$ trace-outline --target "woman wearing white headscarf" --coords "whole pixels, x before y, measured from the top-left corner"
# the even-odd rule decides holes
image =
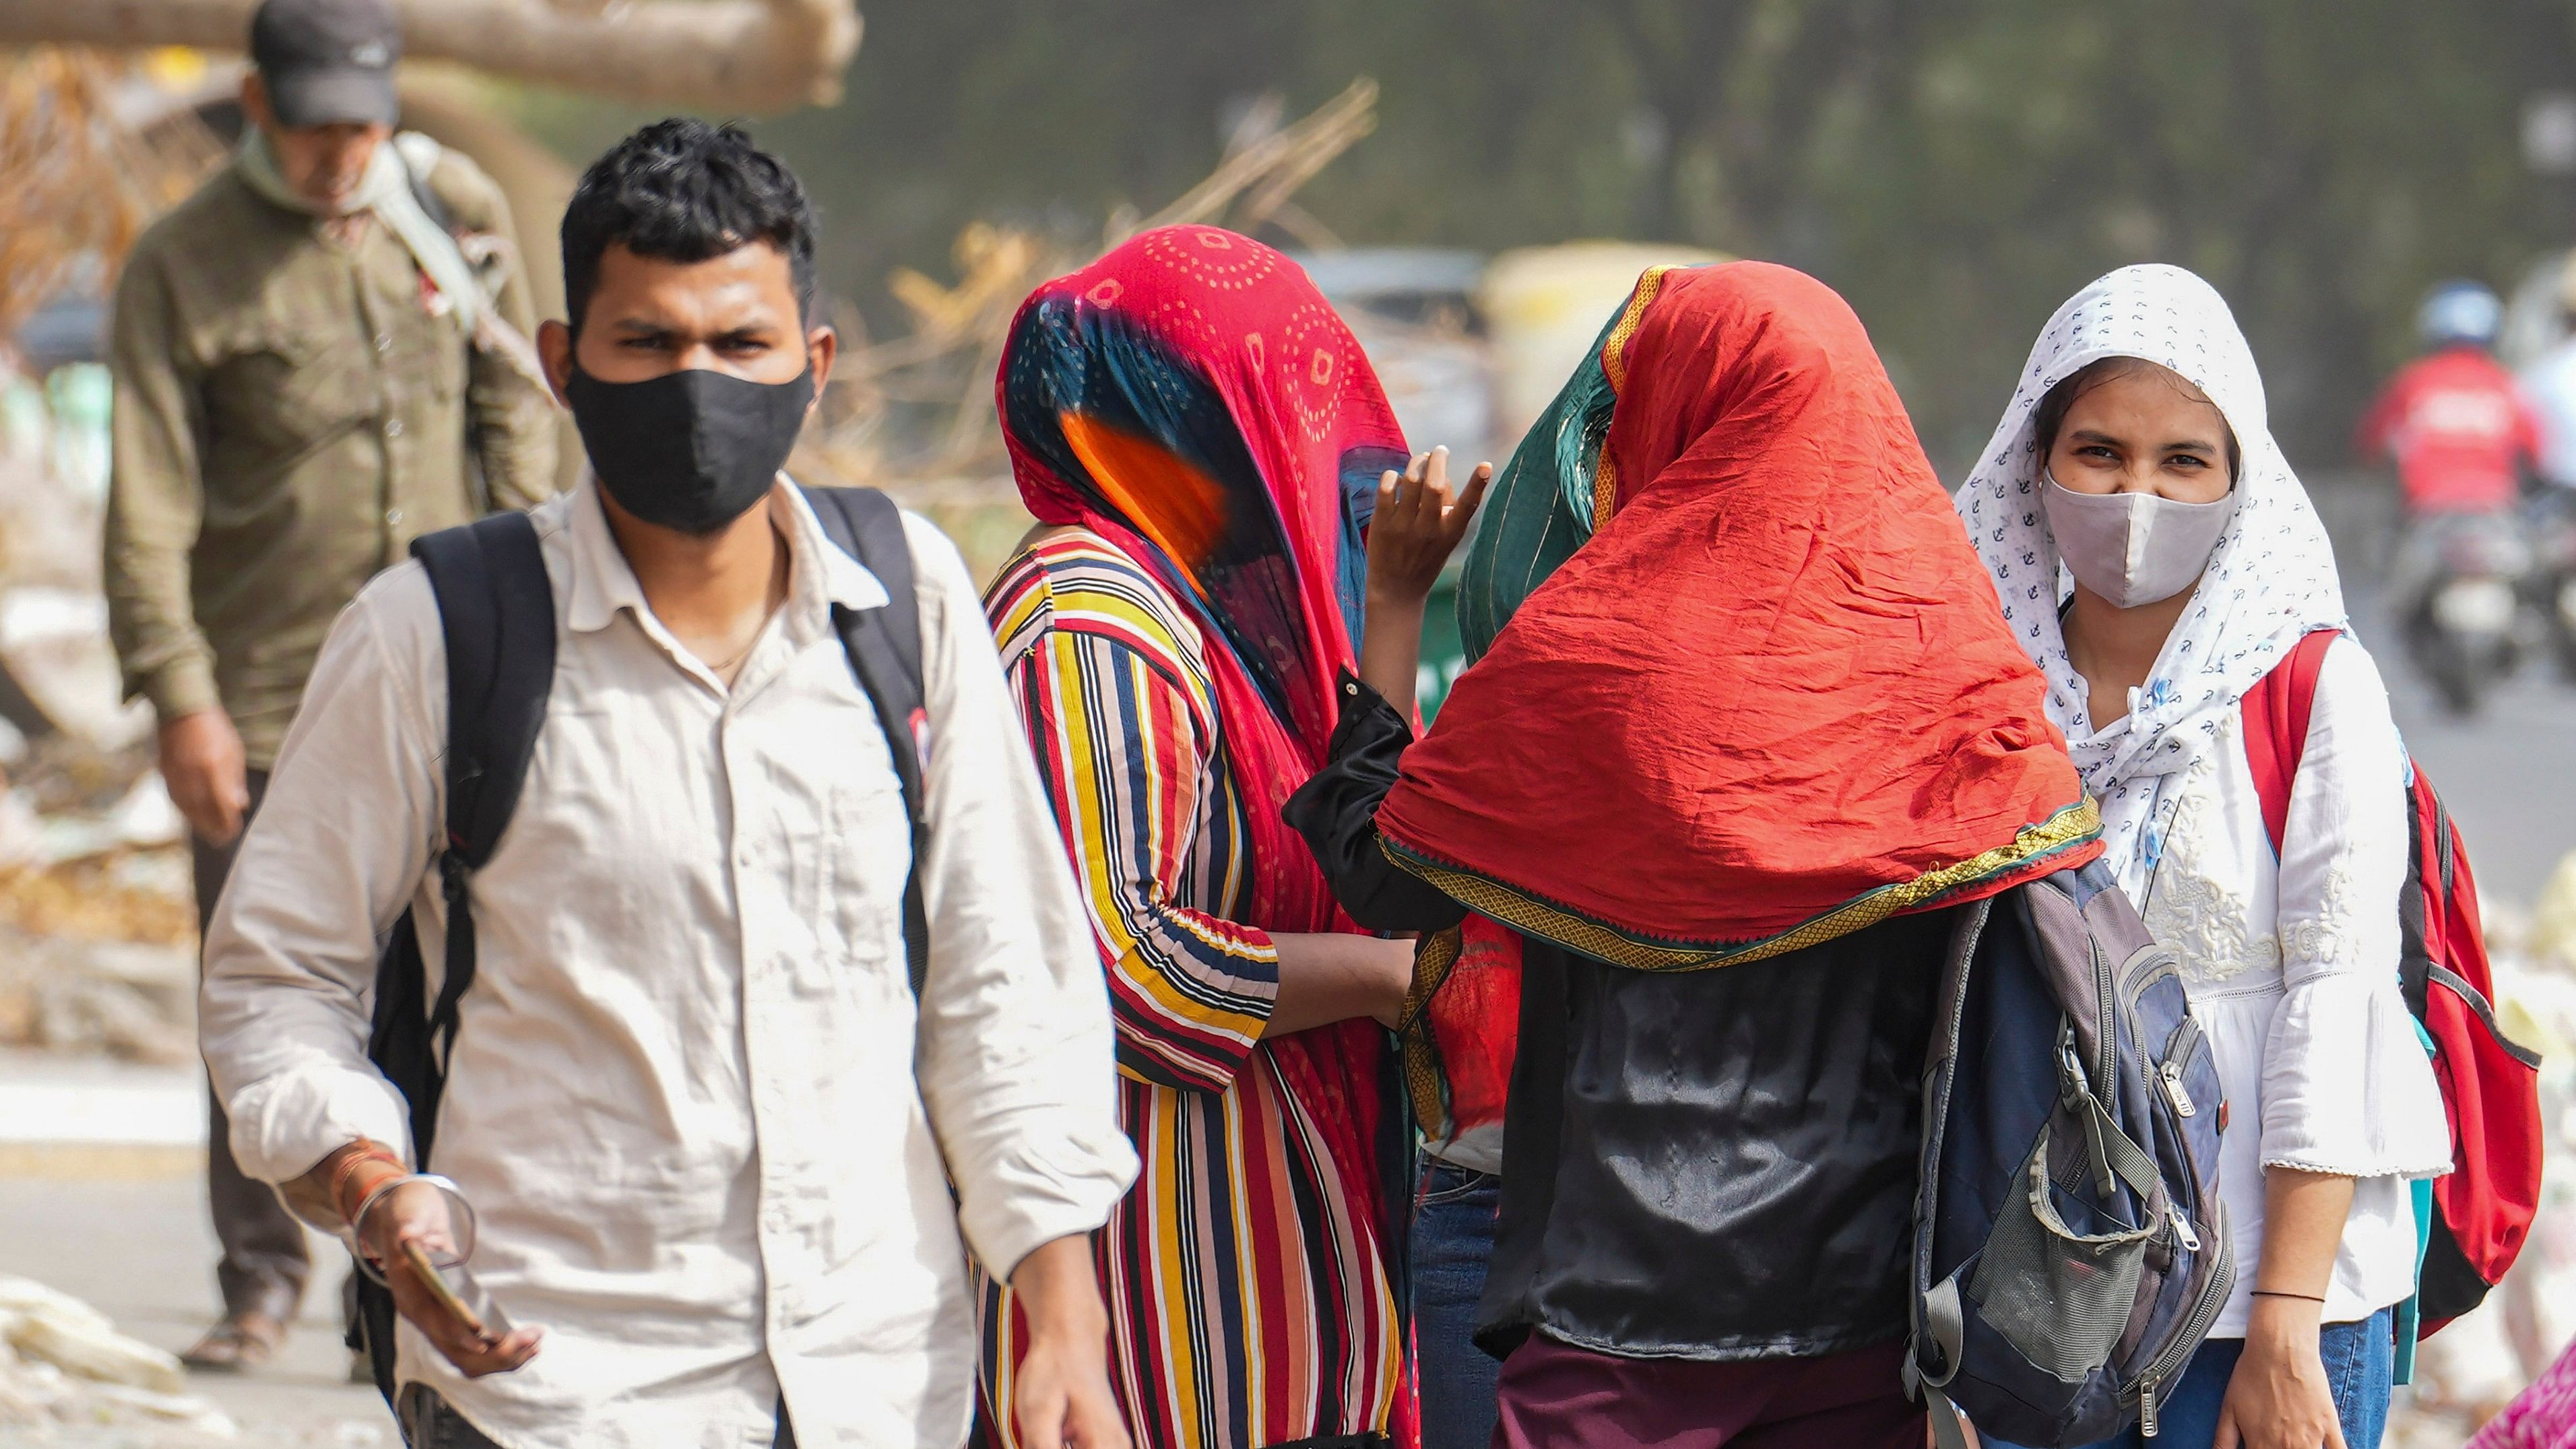
[[[2398,989],[2398,898],[2406,871],[2405,758],[2373,660],[2348,633],[2328,648],[2277,860],[2267,833],[2239,718],[2242,697],[2312,631],[2348,628],[2330,544],[2309,500],[2268,431],[2260,373],[2222,298],[2199,277],[2172,266],[2134,266],[2106,275],[2062,306],[2037,341],[2014,397],[1958,505],[2016,637],[2048,678],[2049,711],[2102,810],[2109,862],[2159,940],[2174,948],[2226,1092],[2220,1187],[2237,1253],[2237,1290],[2160,1417],[2159,1449],[2376,1449],[2389,1400],[2393,1307],[2412,1294],[2417,1245],[2408,1180],[2448,1170],[2451,1144],[2438,1090]]]

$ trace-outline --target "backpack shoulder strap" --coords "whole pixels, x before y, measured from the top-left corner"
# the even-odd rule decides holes
[[[2244,741],[2269,839],[2277,856],[2284,842],[2291,792],[2303,755],[2310,727],[2317,684],[2326,655],[2340,631],[2319,629],[2303,637],[2277,666],[2245,694],[2241,702]]]
[[[904,929],[909,984],[917,997],[927,976],[929,940],[919,863],[928,838],[924,768],[929,746],[923,647],[913,559],[900,509],[888,495],[874,489],[805,487],[803,491],[826,535],[879,579],[889,598],[885,607],[861,610],[834,608],[835,621],[856,676],[878,714],[911,825],[913,859],[904,897]]]
[[[921,629],[914,563],[900,509],[891,497],[874,488],[803,488],[804,493],[831,540],[867,568],[884,585],[889,601],[880,612],[906,681],[917,696],[923,689]]]
[[[556,623],[552,590],[534,525],[524,513],[509,512],[416,539],[411,551],[424,565],[439,603],[445,644],[449,707],[444,844],[438,860],[448,917],[444,978],[428,1024],[435,1050],[432,1061],[442,1087],[446,1058],[456,1030],[458,1002],[475,975],[475,939],[466,884],[472,872],[488,862],[514,811],[546,712],[555,667]],[[434,1104],[415,1103],[415,1114],[435,1122]],[[416,1145],[424,1164],[430,1148],[425,1137]]]
[[[417,539],[411,548],[428,572],[441,609],[450,703],[446,855],[468,871],[486,863],[515,807],[550,696],[557,647],[554,597],[535,527],[525,513],[507,512]]]
[[[411,544],[432,588],[441,617],[449,701],[443,845],[437,858],[447,912],[443,978],[435,1004],[425,1006],[425,972],[411,911],[405,911],[379,961],[369,1056],[408,1103],[416,1166],[429,1169],[460,1001],[476,975],[476,939],[466,879],[489,860],[517,802],[550,694],[557,645],[552,591],[534,525],[515,511],[425,536]],[[396,1310],[390,1291],[364,1273],[353,1273],[354,1309],[347,1344],[365,1353],[370,1370],[389,1407],[397,1404]]]

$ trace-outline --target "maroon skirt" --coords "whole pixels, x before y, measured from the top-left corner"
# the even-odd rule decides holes
[[[1926,1444],[1924,1411],[1905,1397],[1900,1381],[1903,1345],[1892,1343],[1816,1358],[1780,1358],[1724,1362],[1624,1357],[1573,1347],[1533,1333],[1503,1364],[1499,1385],[1500,1414],[1492,1449],[1859,1449],[1921,1449]]]

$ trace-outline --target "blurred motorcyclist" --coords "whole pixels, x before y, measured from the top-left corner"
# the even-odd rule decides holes
[[[2474,282],[2453,281],[2435,287],[2418,310],[2418,331],[2426,352],[2391,378],[2361,422],[2358,443],[2364,458],[2394,461],[2404,507],[2403,536],[2389,570],[2388,591],[2394,617],[2404,620],[2415,660],[2457,711],[2474,710],[2487,682],[2515,668],[2517,596],[2533,559],[2518,512],[2524,479],[2536,465],[2543,445],[2540,424],[2513,377],[2491,351],[2504,311],[2494,292]]]
[[[2423,302],[2416,319],[2425,354],[2399,371],[2384,387],[2360,425],[2359,450],[2366,459],[2393,458],[2408,514],[2504,511],[2516,504],[2524,468],[2541,454],[2541,429],[2515,380],[2491,351],[2504,310],[2494,292],[2476,282],[2454,281],[2438,285]]]

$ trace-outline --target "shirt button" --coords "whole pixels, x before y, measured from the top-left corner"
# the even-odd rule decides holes
[[[398,418],[387,420],[384,427],[384,434],[388,439],[401,437],[404,430],[402,421]]]
[[[385,514],[385,522],[389,525],[401,525],[405,514],[401,508],[396,507],[388,510]]]
[[[389,333],[379,333],[374,340],[375,349],[380,352],[389,352],[393,344],[393,339]]]

